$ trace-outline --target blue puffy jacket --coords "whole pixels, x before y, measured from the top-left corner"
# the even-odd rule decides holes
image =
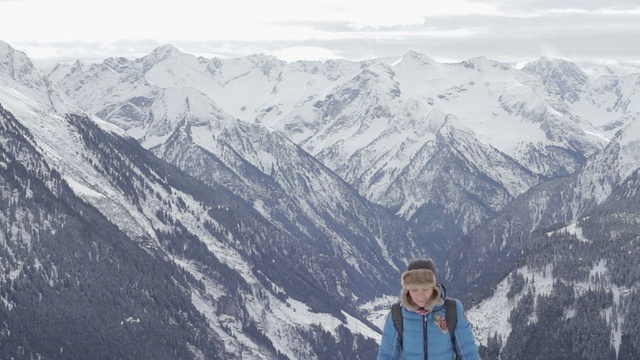
[[[378,352],[377,360],[451,360],[455,358],[450,335],[446,326],[444,305],[442,301],[441,304],[434,307],[428,314],[424,315],[402,308],[404,322],[403,343],[401,347],[400,340],[390,312],[387,317],[384,327],[382,340]],[[480,360],[478,349],[471,325],[464,315],[462,303],[456,299],[457,310],[456,345],[461,360]]]

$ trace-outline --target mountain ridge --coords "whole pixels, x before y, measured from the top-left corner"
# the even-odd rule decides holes
[[[572,334],[581,334],[575,318],[565,315],[561,324],[531,303],[559,300],[569,315],[576,311],[602,326],[597,343],[597,357],[636,353],[630,322],[634,307],[625,305],[635,296],[616,293],[602,304],[605,314],[616,314],[624,325],[620,327],[607,315],[601,321],[584,302],[591,296],[609,298],[605,291],[581,292],[585,269],[607,269],[617,288],[631,290],[637,286],[633,277],[620,278],[621,268],[608,265],[609,258],[597,254],[607,230],[621,248],[633,248],[632,238],[617,236],[606,216],[618,217],[615,200],[632,207],[637,174],[638,113],[633,96],[637,75],[606,75],[595,79],[565,60],[541,59],[520,70],[479,56],[457,64],[441,64],[419,53],[408,52],[399,60],[336,61],[287,63],[261,55],[229,60],[194,57],[167,45],[140,59],[107,59],[101,64],[58,67],[45,80],[21,53],[0,47],[0,64],[26,64],[18,77],[11,66],[0,67],[0,102],[31,135],[20,141],[31,143],[60,173],[79,197],[99,211],[136,245],[161,259],[169,259],[196,281],[181,284],[178,291],[187,291],[209,325],[198,323],[199,333],[230,341],[217,356],[272,358],[321,358],[327,345],[348,358],[371,358],[387,302],[395,295],[399,273],[410,258],[433,255],[453,296],[463,298],[473,320],[489,311],[509,320],[500,340],[485,327],[480,327],[483,351],[524,358],[517,341],[536,349],[537,322],[521,322],[522,317],[539,318]],[[553,286],[538,291],[531,285],[534,277],[547,279],[545,267],[553,269]],[[487,309],[486,303],[499,296],[512,302],[508,309]],[[565,358],[584,353],[585,343],[569,343],[575,353],[561,353]],[[582,261],[571,258],[571,246],[583,255]],[[307,320],[306,314],[323,320],[319,323]],[[586,233],[584,239],[576,235],[577,228]],[[608,345],[606,333],[616,340]]]

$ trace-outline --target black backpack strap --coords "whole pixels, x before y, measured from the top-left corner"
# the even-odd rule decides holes
[[[391,311],[391,313],[396,330],[398,334],[400,345],[402,348],[403,340],[403,317],[402,310],[401,306],[399,302],[392,304]]]
[[[457,325],[457,306],[456,302],[454,298],[445,298],[445,311],[446,309],[445,317],[450,335],[452,344],[453,350],[455,354],[455,359],[459,359],[459,355],[457,351],[455,330]]]

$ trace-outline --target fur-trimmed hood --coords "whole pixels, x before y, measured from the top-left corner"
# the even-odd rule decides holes
[[[437,281],[436,274],[432,269],[426,268],[416,268],[405,271],[402,275],[402,294],[401,296],[402,304],[407,310],[418,311],[419,307],[414,303],[409,294],[409,290],[420,289],[434,288],[434,292],[432,298],[427,303],[425,307],[426,310],[431,310],[435,307],[444,304],[443,291],[440,284]]]

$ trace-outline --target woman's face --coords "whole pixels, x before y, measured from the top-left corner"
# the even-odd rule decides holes
[[[433,295],[434,290],[431,286],[431,288],[425,288],[421,289],[409,290],[409,291],[411,298],[418,307],[425,307],[427,303]]]

